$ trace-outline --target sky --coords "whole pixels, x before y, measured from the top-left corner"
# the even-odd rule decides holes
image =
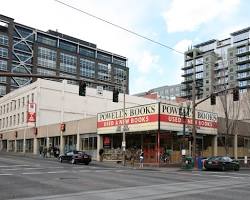
[[[248,0],[104,0],[59,0],[86,12],[113,23],[177,50],[183,52],[193,45],[213,39],[224,39],[229,37],[230,33],[250,26],[250,5]],[[160,45],[153,43],[106,23],[91,17],[81,12],[72,9],[61,4],[54,0],[0,0],[0,14],[13,18],[17,22],[43,31],[52,30],[57,30],[62,33],[96,44],[98,48],[127,57],[129,70],[129,89],[131,94],[147,91],[160,86],[178,84],[184,79],[181,77],[184,58],[183,54],[178,53]]]

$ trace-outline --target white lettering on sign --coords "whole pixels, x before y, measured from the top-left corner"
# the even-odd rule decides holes
[[[125,110],[125,118],[133,117],[137,117],[140,116],[153,114],[157,112],[156,108],[156,104],[149,104],[151,105],[147,105],[138,107],[134,107],[126,109]],[[124,118],[123,110],[118,110],[116,111],[112,111],[103,113],[99,113],[98,116],[98,121],[105,121],[109,120],[118,119]]]

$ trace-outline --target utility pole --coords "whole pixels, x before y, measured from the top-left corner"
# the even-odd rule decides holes
[[[125,80],[124,78],[123,85],[123,131],[122,142],[123,158],[123,166],[125,166],[126,162],[126,134],[125,136],[126,132],[125,133],[126,125],[126,121],[125,106],[125,89],[126,91],[125,86]]]
[[[193,52],[193,74],[192,91],[192,139],[193,137],[192,144],[192,157],[194,160],[195,162],[196,152],[196,131],[195,112],[196,104],[195,106],[196,94],[196,68],[195,70],[196,64],[196,53],[197,53],[195,49]]]

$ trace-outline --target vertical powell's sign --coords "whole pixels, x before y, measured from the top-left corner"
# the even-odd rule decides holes
[[[156,130],[158,127],[158,103],[153,103],[155,104],[150,104],[139,106],[128,108],[125,109],[125,124],[128,128],[127,132],[128,131],[131,132],[149,130]],[[123,130],[124,120],[124,116],[123,109],[119,109],[121,110],[110,111],[108,112],[98,113],[97,118],[97,133],[101,134],[108,133],[113,133],[120,132]]]
[[[193,123],[192,122],[192,109],[189,109],[189,113],[186,107],[185,109],[185,114],[186,118],[184,123],[184,118],[184,117],[179,115],[179,109],[180,107],[176,105],[164,104],[160,104],[160,128],[165,130],[182,131],[183,129],[183,124],[189,125],[189,127],[191,127]],[[195,115],[196,119],[195,121],[197,133],[212,134],[217,134],[217,119],[218,117],[216,113],[209,112],[205,111],[197,110]],[[192,132],[191,128],[189,131]]]

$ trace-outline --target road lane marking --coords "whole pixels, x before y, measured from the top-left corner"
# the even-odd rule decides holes
[[[20,174],[26,175],[30,175],[41,174],[45,174],[42,172],[25,172]]]
[[[44,172],[45,173],[53,174],[62,173],[71,172],[69,171],[63,170],[65,171],[56,171]]]
[[[12,176],[14,174],[0,174],[0,176]]]
[[[0,167],[0,168],[4,168],[9,167],[7,168],[12,167],[30,167],[30,165],[3,165],[1,166]]]

